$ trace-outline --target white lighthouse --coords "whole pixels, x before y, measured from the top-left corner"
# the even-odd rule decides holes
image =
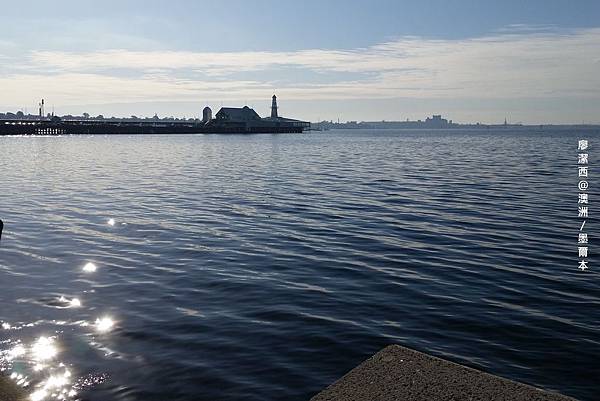
[[[278,118],[278,114],[277,109],[278,109],[276,95],[273,95],[272,98],[271,114],[271,118]]]

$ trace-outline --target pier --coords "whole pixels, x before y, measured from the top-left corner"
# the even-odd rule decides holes
[[[202,120],[187,120],[177,121],[153,119],[148,120],[114,119],[90,119],[78,118],[62,119],[56,116],[43,117],[43,111],[44,99],[40,104],[39,119],[0,119],[0,135],[90,135],[94,134],[105,135],[168,134],[225,133],[237,134],[242,133],[300,133],[310,128],[310,122],[281,117],[277,112],[278,108],[275,94],[272,96],[271,117],[261,118],[253,109],[247,106],[238,108],[230,107],[222,107],[213,118],[210,107],[204,107]]]
[[[46,120],[40,121],[0,120],[0,135],[90,135],[94,134],[109,135],[115,135],[122,134],[126,135],[147,134],[184,134],[217,133],[300,133],[304,131],[304,126],[275,125],[271,126],[267,125],[255,127],[248,127],[244,125],[234,126],[205,125],[200,122],[139,122],[76,120],[55,122]]]

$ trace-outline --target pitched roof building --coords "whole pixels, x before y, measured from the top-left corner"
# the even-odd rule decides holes
[[[224,122],[227,121],[235,122],[248,121],[252,121],[261,120],[260,116],[252,109],[247,106],[242,107],[244,108],[223,107],[219,110],[215,116],[215,120]]]
[[[310,127],[310,123],[281,117],[277,116],[277,107],[276,98],[274,95],[272,99],[271,117],[261,118],[252,108],[245,106],[241,108],[223,107],[217,112],[214,119],[210,121],[209,126],[217,130],[232,130],[236,132],[300,132]]]

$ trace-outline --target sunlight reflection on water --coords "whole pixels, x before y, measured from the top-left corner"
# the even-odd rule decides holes
[[[38,362],[50,360],[54,358],[58,353],[58,349],[53,338],[44,337],[40,337],[33,345],[31,349],[32,356],[33,360]]]
[[[90,374],[77,378],[73,374],[70,367],[63,361],[59,361],[59,356],[66,345],[58,342],[58,335],[41,335],[28,343],[24,334],[19,338],[11,338],[0,343],[8,345],[8,348],[0,346],[0,372],[10,372],[9,376],[17,386],[24,388],[29,394],[30,401],[39,401],[51,399],[64,401],[74,399],[80,389],[102,383],[106,378],[105,374]],[[104,316],[96,319],[93,325],[86,321],[71,322],[62,320],[52,320],[53,325],[57,326],[56,334],[63,332],[65,327],[75,324],[81,327],[93,327],[95,333],[108,333],[113,329],[115,322],[110,316]],[[78,308],[83,305],[78,297],[68,298],[62,295],[58,297],[46,297],[33,301],[59,309],[64,308]],[[38,322],[14,325],[8,322],[2,322],[1,326],[3,330],[18,333],[25,329],[37,326]],[[84,272],[96,272],[97,266],[93,263],[88,261],[82,268]],[[97,346],[96,342],[92,340],[87,344],[91,346]],[[25,298],[24,302],[32,301]]]
[[[107,375],[103,374],[88,375],[77,377],[72,373],[73,367],[60,359],[60,355],[67,345],[58,341],[58,336],[40,336],[28,343],[18,339],[10,339],[2,342],[0,349],[0,372],[7,372],[8,376],[17,385],[29,393],[29,398],[33,401],[41,401],[49,399],[64,400],[70,400],[77,396],[79,390],[99,384],[105,381]],[[109,332],[115,323],[111,318],[104,317],[96,320],[94,327],[96,332],[105,333]],[[35,327],[37,324],[12,325],[4,321],[1,326],[6,330],[20,330],[30,327]],[[55,322],[59,327],[71,324],[67,322]],[[78,324],[83,327],[92,326],[87,322]],[[90,341],[90,346],[97,343]]]
[[[70,299],[70,300],[63,296],[62,295],[59,299],[59,301],[69,306],[66,307],[79,307],[81,306],[81,302],[78,298],[74,298]]]
[[[84,265],[83,270],[85,272],[94,272],[97,270],[97,266],[93,263],[92,262],[88,262],[88,263]]]
[[[108,317],[101,317],[103,318],[98,318],[95,323],[96,329],[98,332],[103,333],[110,331],[113,327],[115,323],[112,318]]]

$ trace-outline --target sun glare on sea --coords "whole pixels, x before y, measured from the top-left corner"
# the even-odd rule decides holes
[[[37,388],[30,396],[30,400],[35,401],[41,401],[47,398],[52,398],[60,400],[65,400],[69,397],[72,397],[76,395],[76,391],[68,388],[71,384],[71,372],[66,368],[62,374],[54,374],[50,376],[45,380],[38,384]]]
[[[90,262],[89,262],[83,267],[83,271],[86,272],[95,272],[97,269],[96,265],[94,263]]]
[[[45,361],[53,359],[58,353],[58,349],[55,344],[53,339],[48,337],[40,337],[33,345],[31,348],[32,358],[37,361]]]
[[[101,317],[103,318],[98,318],[95,323],[96,329],[98,332],[103,333],[110,331],[113,327],[115,323],[113,319],[109,317]]]
[[[16,358],[20,357],[26,354],[26,350],[24,346],[20,344],[12,348],[8,353],[8,360],[12,360]]]

